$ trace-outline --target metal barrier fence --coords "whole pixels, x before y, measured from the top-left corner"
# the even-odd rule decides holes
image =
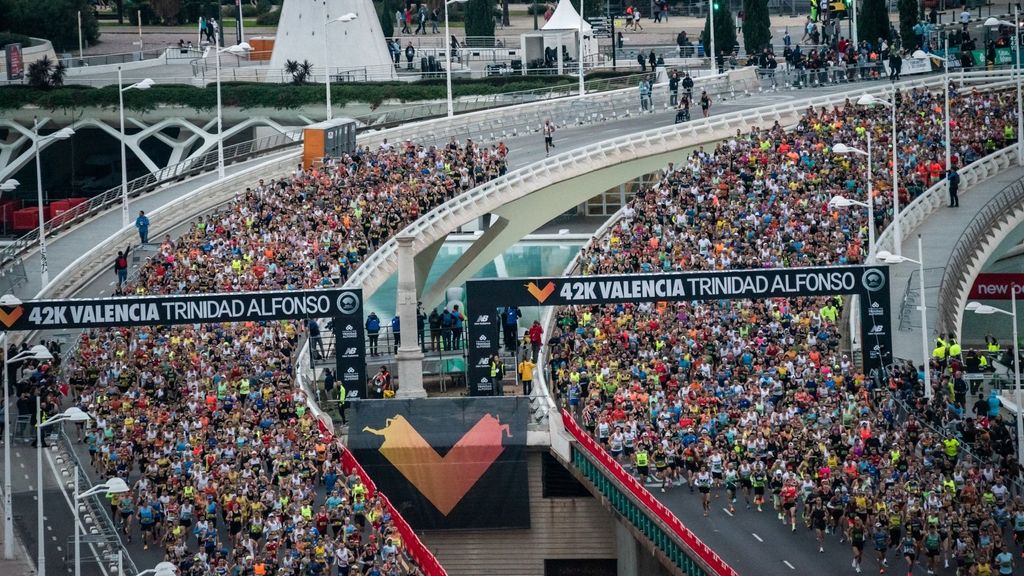
[[[169,182],[178,181],[217,168],[219,155],[215,148],[208,152],[128,182],[128,198],[135,198],[152,191]],[[48,237],[59,232],[76,226],[104,212],[108,209],[122,202],[123,194],[121,185],[108,190],[61,214],[44,222],[44,231]],[[224,164],[232,163],[289,146],[301,141],[301,130],[253,140],[224,147]],[[38,246],[39,230],[35,228],[0,250],[0,263],[5,275],[10,273],[10,265],[18,263],[24,255]]]

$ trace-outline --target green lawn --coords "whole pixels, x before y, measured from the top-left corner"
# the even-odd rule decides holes
[[[107,20],[100,20],[99,23],[102,28],[118,28],[137,29],[136,25],[127,23],[123,24],[119,24],[115,21]],[[197,30],[198,26],[193,22],[188,24],[176,25],[172,26],[156,25],[165,28],[188,29]],[[258,24],[256,19],[244,19],[243,21],[245,28],[258,27],[262,26]],[[236,19],[226,19],[221,23],[229,29],[233,29],[236,24]],[[149,27],[144,24],[143,29]]]

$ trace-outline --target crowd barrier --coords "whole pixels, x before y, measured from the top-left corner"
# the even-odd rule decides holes
[[[735,576],[739,574],[692,532],[666,507],[660,502],[589,435],[580,427],[570,413],[562,409],[562,420],[565,428],[585,451],[600,463],[645,507],[676,534],[684,545],[716,576]]]
[[[447,573],[434,556],[426,547],[401,515],[384,494],[380,492],[379,496],[402,537],[402,544],[409,557],[414,561],[425,576],[447,576]],[[367,489],[367,496],[371,497],[377,493],[376,487],[372,480],[347,448],[339,442],[342,452],[342,465],[347,474],[354,470]]]

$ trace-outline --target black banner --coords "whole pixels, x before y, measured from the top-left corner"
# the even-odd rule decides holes
[[[862,342],[865,371],[878,373],[891,362],[892,345],[888,266],[834,266],[778,269],[755,269],[713,272],[683,272],[679,273],[471,280],[467,282],[467,309],[487,311],[506,306],[548,306],[606,304],[629,302],[723,300],[861,294]],[[498,350],[497,334],[490,325],[473,323],[468,328],[468,383],[470,396],[496,394],[487,359]]]
[[[333,322],[333,329],[335,340],[337,379],[345,389],[347,400],[361,400],[367,398],[367,380],[365,355],[366,351],[364,335],[364,326],[362,322],[362,305],[356,315],[336,318]]]
[[[500,352],[499,338],[500,316],[500,311],[494,307],[489,308],[483,307],[481,313],[475,313],[470,316],[472,320],[468,328],[468,356],[470,364],[468,367],[469,379],[468,391],[470,396],[500,396],[504,394],[496,378],[491,377],[490,360],[493,355]]]
[[[31,331],[43,329],[188,324],[318,318],[352,317],[357,323],[361,323],[362,294],[360,289],[327,289],[210,294],[26,301],[16,307],[0,307],[0,331]]]
[[[368,400],[353,404],[350,421],[349,447],[380,490],[385,494],[415,530],[503,528],[528,528],[530,524],[526,453],[529,401],[522,397],[498,398],[447,398],[400,400]]]

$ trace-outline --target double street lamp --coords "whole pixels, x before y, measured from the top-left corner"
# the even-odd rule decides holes
[[[867,202],[862,202],[850,199],[840,195],[834,196],[829,203],[830,207],[843,208],[853,206],[867,207],[869,226],[869,244],[867,254],[867,262],[873,263],[876,246],[875,221],[873,209],[872,172],[871,147],[871,133],[867,130],[867,147],[866,151],[840,143],[834,145],[832,151],[838,154],[855,154],[865,156],[867,160]]]
[[[46,287],[49,283],[45,230],[43,194],[40,153],[40,147],[41,143],[57,140],[63,140],[71,137],[76,132],[70,127],[63,128],[48,136],[40,137],[38,120],[34,119],[33,129],[34,133],[34,144],[36,161],[38,230],[40,253],[40,269],[41,289]],[[9,180],[3,183],[12,182],[14,186],[19,183],[15,180]]]
[[[127,164],[126,166],[126,146],[124,93],[129,90],[146,90],[152,87],[154,83],[153,79],[148,78],[125,87],[123,84],[122,69],[118,66],[118,82],[120,121],[120,140],[122,188],[122,226],[126,227],[130,224],[128,193]]]
[[[331,99],[331,86],[330,69],[328,57],[328,43],[327,36],[328,26],[333,23],[340,22],[344,23],[351,22],[359,17],[354,13],[348,13],[336,18],[324,21],[323,28],[323,47],[324,65],[326,77],[325,81],[326,85],[326,110],[327,114],[326,119],[329,120],[333,119],[333,113]],[[248,46],[248,44],[244,43],[238,46]],[[218,87],[219,85],[219,74],[218,76]]]
[[[444,4],[445,28],[445,42],[448,46],[445,50],[446,58],[446,75],[447,97],[447,117],[450,118],[454,116],[453,103],[451,67],[451,57],[452,45],[449,28],[449,17],[448,6],[452,4],[462,4],[469,0],[446,0]]]
[[[918,252],[918,259],[916,260],[904,256],[892,254],[887,251],[881,251],[877,254],[877,258],[887,264],[913,263],[919,265],[919,281],[920,303],[919,307],[921,327],[921,339],[924,369],[924,395],[927,400],[931,400],[933,393],[930,363],[930,353],[927,326],[927,308],[925,288],[925,275],[922,238],[920,233],[917,238]]]
[[[1014,5],[1014,22],[1010,22],[992,17],[988,18],[983,24],[987,27],[996,27],[1005,26],[1010,27],[1013,31],[1012,39],[1014,47],[1014,61],[1013,68],[1017,94],[1017,152],[1018,164],[1024,164],[1024,148],[1021,141],[1022,133],[1024,129],[1024,100],[1022,100],[1022,94],[1020,60],[1020,45],[1019,36],[1021,31],[1018,23],[1020,22],[1019,11],[1018,5]]]
[[[982,315],[1001,314],[1010,316],[1012,321],[1012,330],[1013,340],[1011,348],[1015,382],[1015,391],[1017,442],[1017,456],[1018,462],[1024,462],[1024,406],[1022,406],[1021,376],[1020,369],[1020,354],[1018,348],[1018,334],[1016,298],[1017,285],[1011,285],[1011,310],[1006,310],[975,301],[969,302],[966,306],[966,310]]]
[[[235,54],[242,54],[251,50],[251,46],[244,42],[239,44],[222,48],[216,43],[214,47],[215,55],[216,77],[217,119],[218,172],[218,179],[222,179],[225,177],[224,154],[223,145],[224,141],[223,134],[221,86],[221,77],[220,54],[224,52]],[[219,36],[215,34],[215,42],[219,42]]]
[[[892,244],[896,255],[900,257],[902,239],[901,230],[899,190],[898,181],[897,133],[896,112],[896,87],[894,83],[892,102],[872,95],[864,95],[858,99],[857,104],[861,106],[881,105],[889,107],[891,111],[892,168],[893,206],[894,211],[893,222],[895,240]]]
[[[10,416],[11,408],[10,404],[8,374],[11,363],[26,360],[34,360],[45,361],[52,360],[53,356],[44,345],[36,345],[30,349],[12,356],[8,355],[5,350],[3,381],[4,413],[3,417],[4,475],[4,559],[11,560],[14,556],[14,545],[11,468],[11,429]],[[11,295],[0,296],[0,307],[9,307],[21,305],[21,301]]]
[[[41,396],[37,392],[36,397],[36,442],[37,494],[37,576],[45,576],[45,539],[43,493],[43,487],[44,477],[42,465],[42,454],[44,450],[42,439],[42,429],[63,422],[83,423],[90,419],[90,415],[77,407],[70,407],[62,413],[44,422],[42,421]]]
[[[80,529],[80,523],[79,500],[101,493],[108,494],[118,494],[127,493],[130,489],[126,482],[120,478],[112,478],[105,482],[97,485],[83,493],[79,494],[79,476],[77,466],[74,472],[75,476],[74,488],[75,492],[73,503],[75,523],[74,544],[74,553],[75,557],[74,572],[75,576],[81,576],[81,565],[80,534],[83,530]],[[120,569],[118,575],[122,575]]]

